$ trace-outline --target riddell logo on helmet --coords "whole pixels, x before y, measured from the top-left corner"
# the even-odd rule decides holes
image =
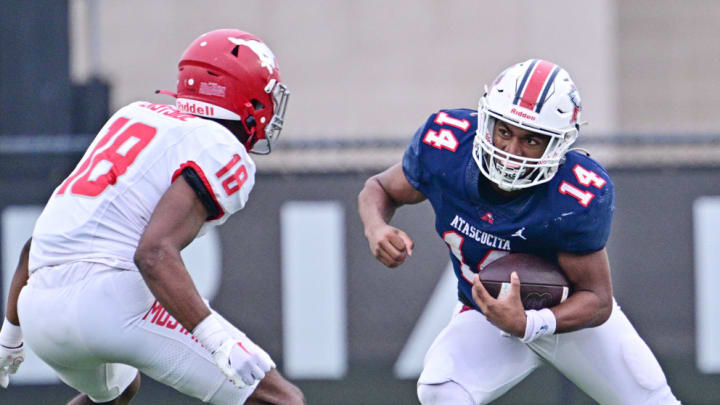
[[[199,106],[195,104],[178,100],[176,103],[176,108],[181,111],[187,113],[205,116],[214,117],[215,113],[213,106]]]
[[[514,108],[512,108],[511,111],[511,113],[519,116],[533,121],[536,120],[536,117],[534,116],[518,110]]]

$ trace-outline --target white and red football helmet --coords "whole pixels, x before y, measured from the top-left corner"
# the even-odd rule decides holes
[[[235,29],[220,29],[203,34],[192,42],[182,55],[178,65],[178,77],[176,99],[176,106],[180,111],[204,117],[240,121],[249,136],[245,145],[248,151],[260,154],[269,154],[273,144],[278,138],[283,126],[289,94],[289,90],[282,82],[276,58],[267,45],[259,38],[249,33]]]
[[[545,60],[531,59],[508,68],[499,75],[480,100],[478,110],[478,126],[474,141],[473,156],[482,173],[504,190],[511,191],[530,187],[552,180],[568,149],[578,136],[581,102],[578,91],[568,73],[561,67]],[[493,145],[493,129],[497,120],[550,137],[546,150],[540,158],[529,158],[505,152]]]

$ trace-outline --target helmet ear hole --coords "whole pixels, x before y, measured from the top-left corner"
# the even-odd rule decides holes
[[[239,45],[236,45],[231,52],[235,57],[238,57],[239,47]]]
[[[259,100],[255,99],[251,99],[250,101],[254,109],[257,111],[264,109],[264,106]]]
[[[212,76],[219,77],[220,75],[209,70],[208,69],[207,73]]]
[[[251,115],[245,119],[245,124],[248,130],[250,130],[256,126],[257,124],[255,118]]]

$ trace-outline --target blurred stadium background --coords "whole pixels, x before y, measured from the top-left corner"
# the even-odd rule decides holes
[[[716,297],[720,284],[720,197],[720,27],[720,3],[710,0],[560,1],[393,0],[287,2],[271,0],[215,1],[3,0],[0,17],[0,192],[2,285],[5,292],[21,246],[32,230],[34,219],[56,185],[71,171],[95,132],[115,109],[135,100],[172,103],[152,91],[175,88],[176,62],[187,44],[199,34],[216,28],[235,27],[260,35],[278,56],[281,71],[292,95],[280,147],[269,156],[256,158],[260,177],[248,207],[217,232],[197,241],[187,253],[188,266],[212,305],[267,349],[283,371],[305,391],[309,404],[412,404],[423,352],[448,319],[454,293],[444,245],[434,234],[431,209],[426,203],[399,211],[394,222],[416,238],[416,255],[398,270],[386,270],[369,255],[356,209],[356,196],[367,176],[398,161],[410,136],[429,114],[443,107],[475,107],[484,87],[506,65],[537,56],[559,63],[571,73],[582,95],[586,121],[578,146],[586,148],[611,171],[617,189],[616,214],[609,249],[616,298],[659,359],[677,396],[686,404],[720,404],[720,311]],[[545,366],[516,387],[497,404],[589,404],[593,401],[551,368]],[[0,397],[2,404],[63,403],[75,394],[32,357]],[[146,378],[136,404],[198,404]]]

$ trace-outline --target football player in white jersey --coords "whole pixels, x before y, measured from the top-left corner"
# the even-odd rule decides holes
[[[255,181],[255,165],[248,152],[268,154],[281,131],[289,92],[282,83],[275,56],[258,37],[239,30],[227,29],[208,32],[192,42],[180,59],[175,106],[136,102],[118,110],[100,131],[73,172],[57,187],[37,222],[31,240],[25,245],[11,286],[6,317],[0,332],[0,384],[7,386],[9,374],[14,373],[24,358],[23,341],[69,385],[81,392],[70,404],[128,403],[138,390],[141,372],[185,394],[213,404],[304,404],[303,393],[279,374],[268,354],[212,309],[198,293],[181,259],[180,251],[209,228],[220,224],[245,205]]]

